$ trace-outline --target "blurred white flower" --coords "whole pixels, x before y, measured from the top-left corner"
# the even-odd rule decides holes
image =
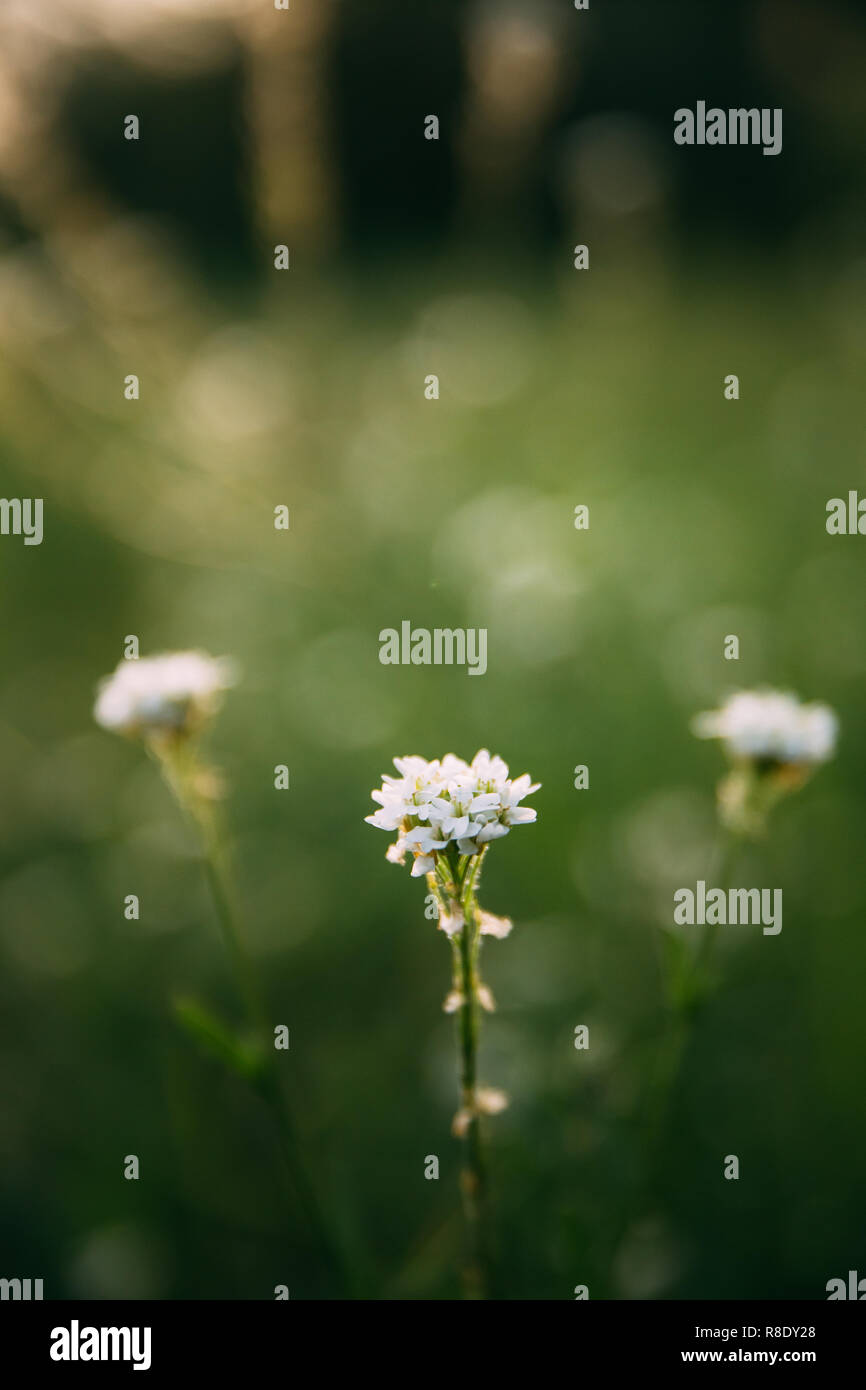
[[[459,855],[477,856],[488,842],[506,835],[513,826],[533,822],[538,812],[519,803],[540,787],[527,774],[510,781],[508,767],[502,759],[482,749],[469,764],[453,754],[431,762],[417,756],[393,759],[400,776],[384,775],[381,788],[371,792],[380,809],[365,818],[368,823],[388,831],[399,831],[398,840],[386,851],[389,861],[402,863],[408,850],[413,856],[412,876],[420,876],[435,869],[437,855],[454,845]]]
[[[697,715],[692,729],[699,738],[721,738],[733,759],[750,759],[787,764],[817,764],[830,758],[835,750],[838,722],[833,711],[823,703],[804,704],[793,694],[768,690],[738,692],[727,698],[721,709]]]
[[[494,1115],[502,1112],[509,1106],[509,1098],[506,1092],[501,1089],[483,1086],[476,1089],[476,1103],[481,1114]]]
[[[721,822],[738,835],[758,836],[764,833],[770,813],[778,801],[803,785],[816,767],[834,755],[838,725],[835,713],[823,703],[803,704],[794,694],[768,690],[738,692],[730,696],[719,710],[699,714],[692,723],[693,732],[699,737],[721,739],[733,765],[729,773],[720,782],[716,793]]]
[[[465,1137],[472,1121],[480,1115],[495,1115],[503,1112],[509,1106],[509,1098],[506,1092],[497,1088],[477,1086],[470,1104],[465,1104],[456,1112],[452,1122],[452,1133],[457,1137]]]
[[[513,928],[513,923],[511,919],[494,915],[485,911],[480,912],[480,930],[482,935],[491,935],[500,939],[507,937]]]
[[[113,674],[100,683],[94,713],[95,721],[106,729],[131,736],[150,737],[180,736],[194,733],[216,713],[223,692],[235,683],[236,677],[232,664],[227,658],[214,658],[200,651],[168,652],[147,658],[121,660]]]
[[[495,1012],[495,1001],[491,989],[482,983],[479,983],[476,989],[476,997],[481,1007],[488,1012]]]
[[[444,931],[449,938],[461,930],[465,923],[463,911],[459,903],[452,902],[447,912],[441,907],[438,924],[440,929]]]

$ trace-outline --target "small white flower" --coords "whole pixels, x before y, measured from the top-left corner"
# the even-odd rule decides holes
[[[513,923],[511,919],[494,915],[485,911],[481,911],[480,918],[480,928],[482,935],[490,935],[502,939],[508,936],[513,928]]]
[[[488,986],[481,984],[476,988],[476,998],[483,1009],[487,1012],[495,1012],[495,1001],[492,993]]]
[[[503,1112],[509,1106],[509,1097],[505,1092],[497,1088],[478,1086],[475,1091],[471,1105],[461,1106],[452,1119],[452,1133],[457,1137],[464,1137],[472,1121],[481,1115],[495,1115]]]
[[[399,776],[384,775],[381,787],[371,793],[379,808],[364,819],[375,827],[398,832],[398,838],[386,856],[393,862],[403,863],[406,850],[413,854],[412,876],[418,877],[435,869],[437,855],[454,846],[459,855],[476,856],[489,842],[507,835],[513,826],[534,822],[537,812],[519,803],[540,787],[527,774],[510,781],[508,765],[482,748],[470,764],[453,754],[431,762],[417,755],[393,759]]]
[[[482,748],[469,764],[452,754],[430,762],[416,755],[393,759],[398,776],[386,774],[371,796],[378,808],[364,819],[375,827],[398,834],[386,852],[389,861],[403,864],[407,853],[412,856],[412,877],[427,876],[430,892],[438,904],[438,926],[451,941],[455,968],[453,986],[443,1002],[444,1011],[470,1020],[468,1045],[465,1026],[459,1029],[462,1049],[468,1046],[474,1059],[477,1050],[478,1010],[495,1011],[494,995],[478,976],[478,960],[482,936],[506,937],[512,929],[512,921],[481,910],[477,900],[481,859],[490,843],[509,834],[514,826],[534,822],[537,811],[520,803],[540,787],[526,774],[511,780],[506,762]],[[481,1116],[499,1114],[508,1104],[507,1094],[494,1088],[461,1086],[462,1104],[453,1121],[453,1134],[464,1137]],[[474,1061],[470,1069],[463,1054],[461,1075],[474,1074]],[[479,1181],[477,1163],[471,1180]]]
[[[227,658],[213,658],[202,651],[168,652],[147,658],[121,660],[113,674],[101,681],[94,710],[94,718],[103,728],[124,734],[142,736],[177,736],[195,732],[216,712],[223,692],[235,683],[236,675],[232,664]]]
[[[693,722],[693,730],[699,738],[720,738],[734,759],[766,760],[783,764],[816,764],[828,760],[834,752],[838,723],[835,713],[823,703],[802,704],[794,694],[768,690],[737,692],[728,698],[720,709],[698,715]]]
[[[490,754],[488,750],[482,749],[476,754],[471,766],[473,775],[481,782],[487,782],[499,784],[503,783],[508,779],[509,769],[507,764],[498,756]]]
[[[452,1133],[455,1137],[460,1138],[464,1137],[468,1131],[470,1123],[474,1117],[474,1112],[470,1109],[466,1107],[462,1107],[455,1114],[452,1121]]]
[[[479,844],[485,843],[497,838],[503,837],[509,833],[509,826],[500,820],[493,820],[481,825],[477,832],[476,837]]]
[[[495,1115],[505,1110],[509,1104],[509,1098],[507,1093],[497,1088],[487,1087],[479,1087],[476,1092],[476,1105],[479,1112],[488,1115]]]
[[[465,922],[463,911],[459,904],[454,903],[450,912],[440,911],[438,926],[449,938],[462,929]]]
[[[423,854],[428,854],[435,850],[447,848],[448,838],[438,838],[433,827],[420,825],[412,829],[408,830],[402,838],[402,845],[414,851],[419,851]]]

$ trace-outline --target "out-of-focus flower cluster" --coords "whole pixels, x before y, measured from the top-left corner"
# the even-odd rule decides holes
[[[198,651],[182,651],[161,654],[146,658],[121,660],[114,672],[101,682],[94,711],[94,720],[106,729],[133,737],[152,738],[178,737],[197,733],[216,713],[223,692],[235,683],[236,677],[232,664],[227,658],[215,658]]]
[[[803,704],[794,694],[768,691],[740,691],[729,697],[719,710],[697,715],[693,730],[700,737],[721,739],[731,757],[772,761],[785,764],[820,763],[831,757],[835,746],[838,722],[833,711],[822,703]]]
[[[721,821],[737,834],[758,835],[764,831],[769,813],[779,799],[802,786],[817,766],[833,757],[839,724],[835,713],[824,703],[803,704],[794,694],[771,690],[740,691],[730,696],[718,710],[702,713],[693,721],[693,730],[698,737],[720,739],[734,767],[718,786],[718,802]]]

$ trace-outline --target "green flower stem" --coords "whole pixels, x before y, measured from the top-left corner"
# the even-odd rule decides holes
[[[656,1056],[644,1112],[641,1148],[644,1158],[643,1171],[638,1192],[627,1204],[615,1230],[611,1249],[615,1251],[629,1228],[638,1204],[649,1199],[674,1090],[693,1032],[696,1020],[711,992],[711,965],[717,934],[717,924],[706,924],[696,950],[682,977],[670,981],[671,1007]],[[727,893],[742,840],[741,834],[728,829],[720,840],[714,872],[715,884]]]
[[[264,1001],[239,925],[239,918],[223,829],[211,789],[212,774],[199,762],[189,741],[177,741],[151,749],[182,811],[192,823],[201,847],[203,869],[211,892],[218,921],[239,988],[239,992],[256,1045],[257,1063],[249,1082],[255,1093],[265,1102],[271,1112],[280,1153],[290,1187],[301,1206],[309,1228],[323,1250],[341,1289],[346,1290],[349,1284],[340,1254],[301,1159],[296,1132],[281,1083],[273,1052],[273,1038]]]
[[[469,1241],[469,1256],[465,1271],[465,1288],[467,1299],[485,1299],[487,1292],[487,1262],[485,1232],[486,1175],[480,1121],[476,1102],[479,1013],[477,999],[476,945],[474,940],[477,930],[472,919],[468,917],[457,942],[463,1003],[458,1012],[458,1034],[461,1104],[469,1117],[464,1139],[464,1158],[460,1184]]]
[[[678,1006],[669,1018],[660,1043],[651,1080],[646,1108],[644,1147],[645,1160],[645,1176],[648,1181],[652,1178],[655,1161],[660,1145],[674,1089],[690,1035],[691,1021],[687,1012]]]
[[[195,817],[200,833],[202,848],[202,864],[212,897],[217,918],[229,956],[235,971],[242,1000],[253,1031],[269,1059],[271,1039],[264,1004],[251,962],[238,927],[238,912],[234,897],[231,876],[216,815],[212,808],[202,807]]]
[[[688,1047],[697,1018],[711,992],[711,964],[718,933],[718,923],[705,923],[696,951],[681,986],[673,993],[673,1010],[659,1052],[648,1109],[647,1134],[647,1152],[651,1163],[661,1142],[662,1133],[683,1058]],[[737,833],[728,830],[720,841],[714,874],[715,884],[727,894],[741,840]]]
[[[730,888],[736,859],[741,845],[741,835],[730,829],[720,842],[715,872],[716,886],[721,887],[726,894]],[[699,985],[702,976],[706,985],[718,932],[718,923],[705,923],[704,930],[695,959],[693,978],[697,980]]]
[[[460,1184],[470,1250],[464,1273],[464,1289],[467,1299],[479,1300],[487,1298],[489,1281],[489,1258],[487,1244],[487,1182],[480,1114],[477,1099],[477,1071],[480,1019],[478,992],[480,983],[478,969],[481,939],[480,914],[476,898],[476,893],[484,851],[457,865],[464,925],[454,939],[455,969],[463,1002],[458,1012],[458,1044],[461,1106],[468,1119],[464,1137],[464,1156]]]
[[[239,915],[234,895],[223,830],[209,783],[212,775],[199,761],[189,740],[176,740],[168,744],[155,745],[153,750],[163,773],[181,809],[192,823],[202,850],[202,863],[212,896],[220,929],[234,969],[245,1010],[258,1042],[264,1048],[269,1041],[266,1011],[238,924]]]
[[[463,924],[451,937],[453,969],[453,989],[460,1000],[456,1020],[460,1106],[460,1135],[464,1144],[460,1187],[468,1240],[468,1254],[464,1269],[464,1297],[474,1300],[487,1299],[489,1283],[486,1220],[486,1172],[478,1100],[478,1082],[477,1067],[480,1021],[478,994],[480,985],[478,966],[481,940],[480,917],[476,894],[484,851],[472,856],[437,855],[436,870],[429,877],[444,916],[451,917],[462,912]]]

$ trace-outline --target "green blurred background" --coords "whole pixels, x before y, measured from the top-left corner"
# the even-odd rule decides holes
[[[864,9],[842,3],[604,4],[312,3],[276,13],[266,0],[69,0],[62,10],[38,0],[0,14],[0,423],[3,496],[45,498],[44,544],[1,538],[3,660],[0,669],[0,1245],[3,1277],[43,1277],[46,1298],[270,1298],[279,1282],[297,1299],[338,1295],[322,1253],[283,1201],[273,1135],[255,1102],[177,1030],[170,1000],[190,993],[237,1022],[237,1000],[190,834],[142,750],[93,727],[92,690],[136,633],[143,654],[185,646],[233,656],[244,672],[208,742],[225,775],[247,937],[292,1045],[282,1064],[310,1163],[364,1298],[454,1298],[461,1248],[453,1025],[440,1009],[451,978],[448,945],[423,916],[424,887],[383,859],[387,838],[362,822],[393,754],[494,751],[541,782],[538,822],[495,846],[485,869],[485,906],[516,919],[512,938],[485,946],[485,974],[500,1004],[483,1029],[482,1079],[511,1093],[511,1109],[489,1124],[499,1291],[504,1298],[662,1298],[824,1298],[826,1281],[864,1264],[864,923],[864,541],[825,534],[826,500],[865,486]],[[712,876],[719,749],[694,740],[688,721],[733,688],[766,681],[833,704],[842,725],[838,758],[778,812],[769,839],[742,859],[737,881],[784,888],[784,931],[723,930],[724,986],[699,1022],[674,1095],[653,1199],[632,1212],[642,1162],[637,1121],[665,1008],[658,952],[677,888]],[[696,103],[784,108],[784,150],[675,148],[673,109]],[[380,666],[377,633],[402,622],[489,629],[489,671]],[[740,635],[740,662],[722,660],[725,634]],[[572,269],[574,244],[589,244],[590,271]],[[273,270],[275,244],[291,247],[291,271]],[[740,1182],[721,1177],[727,1153],[740,1155]],[[739,374],[741,400],[722,398],[726,374]],[[122,139],[127,113],[142,121],[138,143]],[[277,763],[290,766],[291,790],[273,790]],[[122,1179],[127,1153],[141,1159],[140,1181]],[[291,508],[289,533],[272,528],[277,504]],[[123,399],[126,374],[140,376],[141,400]],[[572,788],[577,763],[590,765],[590,790]],[[123,919],[128,893],[141,896],[141,920]],[[422,138],[428,113],[441,119],[439,143]],[[590,506],[590,530],[573,529],[576,504]],[[424,400],[427,374],[440,376],[441,400]],[[590,1025],[590,1051],[573,1048],[578,1023]],[[439,1155],[440,1181],[423,1179],[427,1154]]]

